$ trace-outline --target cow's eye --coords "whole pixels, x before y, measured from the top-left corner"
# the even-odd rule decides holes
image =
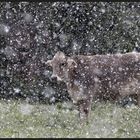
[[[65,66],[67,64],[63,62],[62,64],[61,62],[61,66]]]

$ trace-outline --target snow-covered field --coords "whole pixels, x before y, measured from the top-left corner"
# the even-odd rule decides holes
[[[19,138],[40,138],[38,137],[45,138],[51,137],[58,138],[66,138],[75,137],[73,138],[84,137],[101,138],[105,137],[107,138],[111,137],[115,138],[126,137],[124,138],[131,137],[140,137],[140,110],[137,106],[133,105],[130,107],[123,108],[114,104],[106,103],[99,103],[93,104],[92,109],[91,117],[90,119],[90,123],[87,125],[79,123],[78,118],[77,110],[73,108],[72,104],[70,102],[64,103],[57,103],[56,105],[36,104],[29,104],[22,101],[0,101],[0,137]]]

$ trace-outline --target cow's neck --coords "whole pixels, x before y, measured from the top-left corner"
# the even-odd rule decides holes
[[[74,74],[72,75],[70,75],[70,76],[66,82],[67,88],[70,89],[74,88],[76,86],[74,82],[75,79],[76,81],[76,78]]]

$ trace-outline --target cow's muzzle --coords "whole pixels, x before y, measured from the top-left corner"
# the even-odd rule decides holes
[[[55,81],[62,81],[62,79],[56,75],[53,74],[51,77],[52,80]]]

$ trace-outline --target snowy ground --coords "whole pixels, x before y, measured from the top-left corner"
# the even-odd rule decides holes
[[[9,101],[11,102],[4,101],[0,101],[0,118],[1,116],[0,123],[0,137],[18,137],[22,138],[31,137],[37,138],[42,137],[46,138],[51,137],[59,138],[64,137],[91,137],[95,138],[108,137],[140,137],[140,109],[136,106],[132,105],[131,107],[124,108],[117,106],[114,104],[106,103],[108,104],[99,103],[93,104],[92,111],[89,125],[81,125],[78,121],[77,112],[70,103],[66,103],[54,105],[42,105],[38,104],[32,105],[24,102],[18,101]]]

